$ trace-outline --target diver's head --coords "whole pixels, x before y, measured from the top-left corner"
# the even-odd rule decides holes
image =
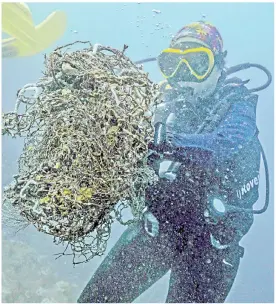
[[[183,91],[188,89],[192,90],[194,95],[197,97],[205,98],[213,93],[216,87],[224,66],[224,59],[227,53],[223,51],[223,41],[218,31],[215,27],[208,23],[200,21],[186,26],[179,30],[170,44],[170,48],[163,50],[161,54],[158,57],[158,62],[161,72],[173,88]]]

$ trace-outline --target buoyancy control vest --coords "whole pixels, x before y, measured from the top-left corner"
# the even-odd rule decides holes
[[[197,111],[199,107],[193,102],[185,101],[191,106],[183,107],[183,98],[180,94],[169,88],[166,83],[163,84],[164,94],[164,101],[159,106],[156,111],[153,123],[156,127],[157,123],[165,123],[171,113],[176,113],[172,120],[174,120],[174,127],[181,130],[183,133],[194,134],[204,133],[213,131],[228,112],[234,102],[245,100],[252,103],[257,104],[258,95],[252,93],[265,89],[271,82],[272,78],[270,72],[261,65],[247,63],[232,67],[227,70],[224,70],[218,83],[217,88],[208,101],[203,101],[206,106],[201,112]],[[216,170],[217,187],[213,192],[218,191],[217,195],[225,198],[228,203],[232,204],[231,210],[239,211],[239,208],[244,211],[257,214],[264,212],[267,209],[269,200],[269,178],[267,162],[263,149],[258,138],[258,130],[253,139],[241,148],[239,152],[233,159]],[[251,67],[255,67],[261,69],[267,74],[268,78],[267,82],[262,86],[252,89],[247,89],[245,85],[249,82],[249,80],[243,81],[235,77],[229,79],[228,75]],[[252,207],[258,198],[259,172],[261,155],[264,162],[266,181],[266,193],[265,206],[260,210],[253,210]],[[181,163],[176,161],[168,161],[165,170],[160,172],[160,177],[165,178],[171,178],[171,174],[176,173]],[[154,139],[158,141],[161,138],[157,135]]]

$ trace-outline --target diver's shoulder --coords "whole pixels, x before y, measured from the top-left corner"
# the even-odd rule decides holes
[[[238,100],[243,101],[245,100],[255,102],[258,100],[258,94],[254,93],[252,93],[250,89],[247,86],[247,82],[248,84],[249,80],[243,80],[237,77],[233,77],[229,78],[225,78],[221,80],[218,84],[217,92],[216,92],[219,97],[219,99],[223,99],[229,97],[233,100]]]

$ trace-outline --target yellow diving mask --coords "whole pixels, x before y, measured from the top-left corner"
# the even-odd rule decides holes
[[[170,48],[163,50],[161,54],[157,58],[160,69],[163,75],[166,79],[170,78],[176,75],[180,68],[184,65],[187,67],[190,72],[190,80],[198,82],[205,80],[209,75],[213,69],[215,63],[215,59],[212,50],[206,47],[200,46],[202,47],[190,48],[185,50]]]

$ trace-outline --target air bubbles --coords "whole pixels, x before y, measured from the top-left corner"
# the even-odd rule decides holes
[[[156,14],[160,14],[162,12],[159,10],[153,9],[152,12]]]

